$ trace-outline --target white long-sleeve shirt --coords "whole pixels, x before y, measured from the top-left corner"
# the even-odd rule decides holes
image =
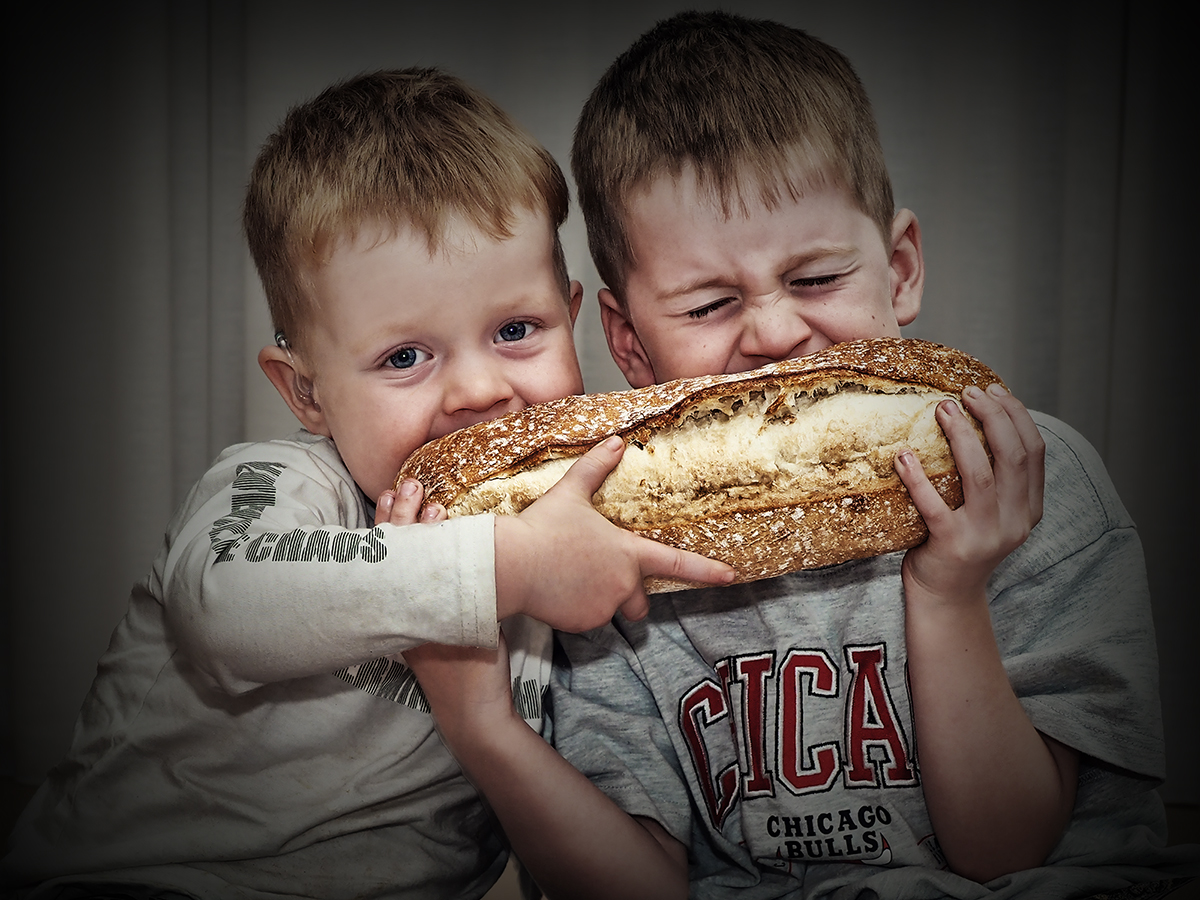
[[[422,641],[491,646],[497,642],[492,517],[463,518],[437,525],[373,526],[373,512],[329,440],[302,433],[288,440],[232,446],[193,489],[171,523],[151,573],[134,590],[76,724],[72,747],[23,814],[0,868],[0,884],[6,888],[50,882],[129,882],[214,898],[311,897],[469,897],[482,895],[503,869],[507,853],[494,823],[435,733],[418,691],[386,696],[365,674],[384,668],[394,682],[401,667],[385,660]],[[506,625],[520,694],[536,699],[530,715],[536,727],[549,670],[549,629],[523,619]]]

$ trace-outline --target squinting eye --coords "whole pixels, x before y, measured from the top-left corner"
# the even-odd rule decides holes
[[[518,321],[503,326],[497,333],[497,337],[500,341],[507,342],[513,342],[522,340],[528,336],[532,331],[534,327],[531,323]]]
[[[701,319],[732,302],[729,298],[724,298],[708,305],[704,307],[689,311],[688,316],[693,319]]]
[[[826,286],[834,283],[841,277],[839,273],[831,275],[797,279],[792,282],[793,287],[817,287]]]
[[[423,351],[413,347],[406,347],[396,351],[387,359],[387,363],[393,367],[399,369],[408,369],[425,359],[429,358],[429,354]]]

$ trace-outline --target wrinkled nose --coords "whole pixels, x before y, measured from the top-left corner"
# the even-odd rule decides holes
[[[739,348],[742,355],[749,358],[761,359],[765,362],[787,359],[802,354],[804,343],[813,335],[813,331],[801,314],[796,305],[785,300],[774,300],[749,305],[744,314],[743,328]]]

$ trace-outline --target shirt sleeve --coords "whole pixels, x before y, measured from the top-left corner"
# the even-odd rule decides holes
[[[1047,443],[1045,514],[1028,541],[994,574],[991,607],[994,630],[1013,689],[1038,730],[1096,759],[1157,781],[1165,775],[1156,647],[1145,566],[1139,536],[1094,449],[1066,424],[1040,414],[1037,419]]]
[[[559,753],[629,815],[652,818],[686,846],[691,841],[691,804],[686,778],[653,694],[640,676],[637,657],[625,636],[612,624],[581,635],[555,632],[557,647],[551,689],[554,743]],[[622,626],[640,630],[642,624],[621,622]]]
[[[498,638],[495,603],[493,518],[489,516],[466,517],[433,525],[373,526],[366,503],[329,445],[326,459],[318,452],[322,446],[283,441],[241,446],[221,458],[194,489],[169,530],[167,546],[156,571],[172,636],[194,663],[234,694],[266,683],[328,672],[429,641],[463,645],[495,646]]]

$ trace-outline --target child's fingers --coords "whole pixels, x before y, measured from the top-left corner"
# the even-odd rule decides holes
[[[1001,511],[1019,513],[1023,526],[1028,516],[1029,487],[1028,476],[1028,456],[1021,438],[1006,409],[993,397],[976,387],[969,387],[964,392],[964,401],[982,425],[992,454],[990,467],[996,487],[997,500]]]
[[[981,423],[991,457],[963,408],[949,399],[938,404],[936,418],[946,437],[961,478],[964,501],[959,509],[951,511],[932,485],[912,450],[898,453],[895,468],[930,530],[929,541],[905,555],[905,574],[935,593],[957,597],[982,586],[1000,560],[1024,540],[1036,519],[1030,517],[1035,493],[1040,516],[1041,468],[1042,453],[1040,436],[1032,437],[1037,427],[1021,404],[1008,399],[1005,392],[993,389],[989,394],[972,386],[963,392],[963,404]],[[1036,456],[1037,466],[1030,466],[1030,456]]]
[[[385,492],[377,499],[374,524],[378,525],[390,522],[391,513],[395,499],[394,493],[390,490]]]
[[[1027,490],[1029,508],[1033,524],[1040,520],[1043,512],[1045,442],[1028,410],[1020,401],[998,384],[987,387],[987,395],[1003,409],[1016,432],[1024,455],[1022,476]]]
[[[415,479],[404,479],[395,491],[387,491],[382,494],[376,504],[375,525],[386,523],[398,526],[410,525],[416,523],[420,514],[423,497],[423,488]]]
[[[926,474],[915,452],[910,449],[904,449],[897,454],[895,464],[898,475],[908,491],[914,505],[932,532],[936,532],[949,523],[951,511]]]
[[[996,479],[991,462],[973,427],[958,404],[952,401],[944,401],[938,405],[936,413],[938,422],[946,436],[962,481],[964,505],[978,509],[984,504],[992,504],[996,487]],[[990,443],[992,436],[985,421],[984,427]]]
[[[995,492],[998,516],[998,532],[1006,544],[1014,546],[1024,541],[1029,531],[1041,517],[1041,495],[1043,478],[1041,440],[1039,435],[1035,438],[1027,434],[1030,427],[1036,432],[1036,426],[1022,405],[1012,399],[997,385],[992,385],[986,393],[976,388],[968,388],[964,393],[964,400],[982,424],[993,458],[992,466],[996,487]],[[1031,454],[1027,441],[1033,441],[1035,452]],[[1018,424],[1023,417],[1027,422]]]
[[[448,513],[443,505],[433,502],[429,502],[422,510],[420,514],[420,521],[423,523],[434,523],[444,521],[448,518]]]
[[[640,539],[639,561],[642,577],[653,576],[688,582],[718,585],[730,584],[736,575],[734,569],[727,564],[690,551],[686,551],[647,539]]]
[[[552,490],[571,489],[579,492],[589,502],[604,480],[621,459],[625,445],[619,437],[613,435],[594,447],[576,461]]]
[[[639,570],[642,579],[652,576],[686,582],[719,585],[729,584],[734,580],[735,572],[728,564],[644,538],[637,537]],[[618,608],[627,619],[635,621],[644,617],[649,611],[649,601],[640,579],[631,594]]]

